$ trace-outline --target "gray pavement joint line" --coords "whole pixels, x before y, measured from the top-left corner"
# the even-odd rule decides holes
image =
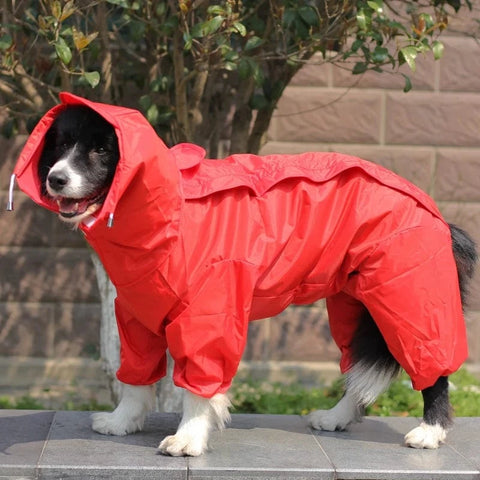
[[[307,426],[308,430],[313,437],[315,442],[316,442],[320,449],[323,453],[327,459],[332,469],[332,480],[336,480],[338,477],[337,473],[337,469],[335,465],[321,444],[319,440],[317,435],[315,435],[314,430],[312,427]]]
[[[462,453],[456,448],[452,445],[448,443],[444,443],[444,446],[446,446],[452,450],[458,455],[464,459],[468,465],[472,467],[472,472],[470,472],[480,476],[480,465],[475,464],[470,458],[466,456]],[[447,439],[448,441],[448,436]]]
[[[49,441],[56,421],[57,411],[54,411],[49,429],[49,430],[43,444],[37,463],[35,470],[35,477],[36,479],[40,478],[40,470],[42,462],[43,457]]]

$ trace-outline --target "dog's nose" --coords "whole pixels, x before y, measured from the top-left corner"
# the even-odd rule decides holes
[[[66,174],[59,171],[60,172],[52,172],[49,174],[47,179],[50,187],[51,188],[56,191],[60,191],[61,190],[67,185],[69,180],[67,175]]]

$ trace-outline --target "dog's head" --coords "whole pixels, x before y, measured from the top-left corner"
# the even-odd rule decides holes
[[[118,140],[113,126],[93,110],[84,106],[69,106],[58,115],[46,133],[44,147],[39,161],[38,172],[42,187],[42,194],[54,200],[58,205],[60,218],[64,221],[77,224],[100,208],[106,197],[114,176],[119,157]]]

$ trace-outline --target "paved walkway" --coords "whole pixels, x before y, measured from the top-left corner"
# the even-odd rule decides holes
[[[212,434],[211,451],[199,458],[174,458],[156,454],[156,446],[163,437],[174,432],[179,420],[176,414],[153,414],[148,417],[144,432],[123,437],[102,436],[90,430],[89,412],[0,410],[0,478],[33,479],[166,479],[208,479],[225,478],[233,480],[252,479],[260,480],[315,479],[480,479],[480,418],[459,418],[449,435],[447,444],[436,450],[414,450],[401,445],[404,434],[419,423],[416,418],[389,418],[369,417],[346,432],[327,433],[313,432],[307,427],[304,419],[296,416],[260,415],[233,415],[233,422],[227,430]]]

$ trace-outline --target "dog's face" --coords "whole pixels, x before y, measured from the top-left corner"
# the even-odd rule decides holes
[[[42,187],[42,194],[51,198],[58,203],[60,218],[64,221],[77,224],[100,208],[104,201],[114,176],[119,157],[118,140],[112,125],[90,108],[83,106],[70,106],[59,114],[46,134],[44,147],[39,163],[38,172]]]

